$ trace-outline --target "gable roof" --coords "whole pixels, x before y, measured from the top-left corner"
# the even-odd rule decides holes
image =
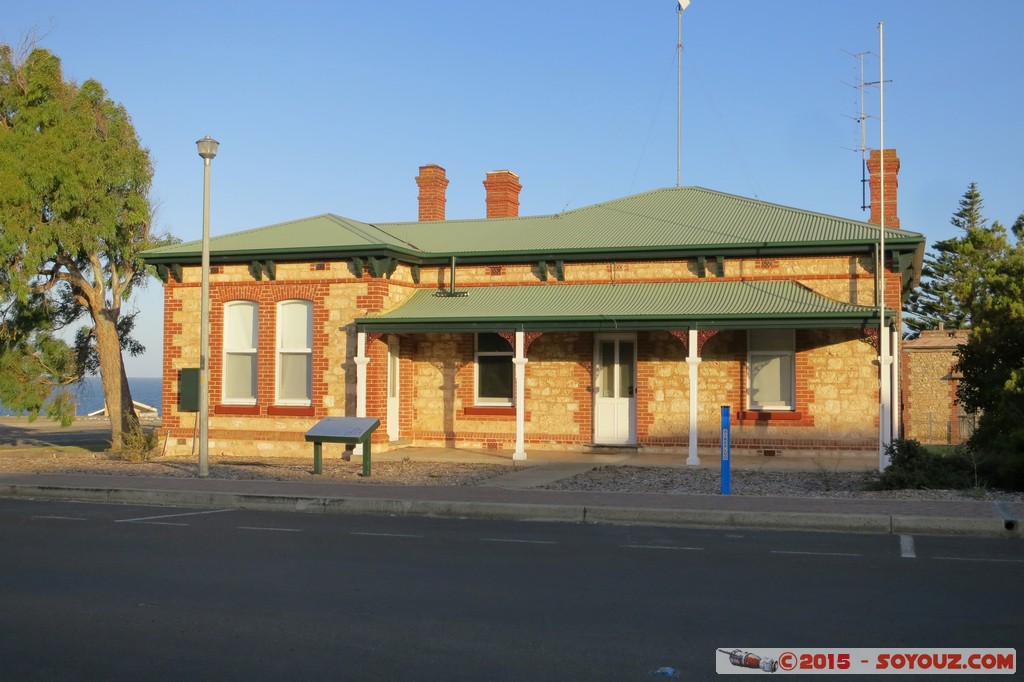
[[[211,238],[210,247],[212,262],[244,261],[252,258],[281,259],[346,257],[389,253],[415,263],[458,257],[464,262],[547,258],[622,257],[662,254],[681,256],[702,254],[737,255],[870,249],[878,242],[879,227],[872,224],[754,200],[697,187],[682,187],[655,190],[557,214],[508,218],[370,224],[329,214]],[[142,256],[150,263],[191,263],[200,261],[201,241],[193,241],[145,251]],[[924,237],[917,233],[890,228],[885,231],[888,249],[923,254]]]
[[[878,308],[845,303],[825,297],[793,281],[707,281],[570,285],[553,283],[548,284],[468,287],[459,297],[434,290],[418,289],[408,300],[393,310],[355,320],[361,331],[397,332],[458,331],[517,329],[533,331],[629,331],[653,328],[658,329],[784,327],[862,327],[878,320]]]

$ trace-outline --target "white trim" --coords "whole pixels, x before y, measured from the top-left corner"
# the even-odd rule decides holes
[[[508,357],[511,361],[515,356],[515,351],[511,348],[507,351],[479,351],[479,338],[481,333],[487,333],[494,334],[494,332],[476,332],[474,336],[474,406],[489,407],[512,407],[515,403],[515,387],[509,399],[489,397],[481,397],[479,392],[480,374],[479,357]],[[504,337],[498,337],[505,341]]]
[[[592,437],[594,442],[598,444],[615,445],[634,445],[637,441],[637,407],[638,403],[637,394],[637,363],[638,345],[636,333],[607,333],[594,335],[593,358],[593,374]],[[600,393],[600,349],[601,343],[607,341],[616,341],[616,361],[613,382],[617,383],[620,377],[618,369],[620,365],[619,356],[621,349],[621,342],[628,342],[632,344],[633,350],[632,362],[633,374],[631,378],[633,391],[631,395],[622,398],[617,395],[610,398],[601,398]],[[626,416],[627,422],[627,436],[623,439],[599,439],[597,433],[599,400],[628,400]]]
[[[276,314],[275,325],[275,405],[292,406],[312,406],[313,364],[313,301],[306,299],[287,299],[277,302],[275,309]],[[284,399],[280,397],[281,389],[282,369],[283,363],[281,358],[286,355],[306,355],[309,374],[308,397],[303,399]],[[306,323],[309,333],[309,346],[305,348],[282,348],[283,329],[282,324],[282,309],[288,304],[303,303],[307,313]]]
[[[222,308],[223,324],[221,332],[222,342],[221,405],[253,406],[257,404],[258,398],[258,384],[259,362],[258,354],[259,334],[259,302],[248,299],[238,299],[225,302]],[[228,397],[227,392],[230,385],[228,356],[248,356],[253,364],[254,393],[251,398]],[[230,324],[229,308],[235,308],[245,306],[252,309],[254,329],[252,331],[254,345],[246,348],[232,347],[228,344]]]
[[[795,352],[796,346],[794,329],[786,328],[755,330],[747,330],[747,387],[745,404],[745,409],[752,411],[795,411],[796,373]],[[789,388],[788,395],[781,396],[784,404],[778,405],[753,405],[752,400],[754,389],[754,357],[775,358],[787,358],[789,366]],[[754,334],[759,331],[782,331],[790,333],[790,342],[786,350],[771,349],[759,350],[753,350],[753,344]],[[780,370],[780,383],[784,380]]]

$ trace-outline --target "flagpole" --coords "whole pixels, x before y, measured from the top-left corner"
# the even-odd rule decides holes
[[[880,383],[879,444],[879,470],[883,471],[890,465],[887,448],[891,441],[890,420],[891,383],[889,379],[891,352],[885,321],[885,232],[886,204],[885,189],[886,185],[885,164],[884,115],[884,23],[879,21],[879,138],[880,152],[879,156],[880,194],[878,276],[879,288],[878,304],[879,308],[879,359]]]
[[[677,115],[677,180],[676,184],[677,188],[681,186],[681,64],[682,42],[682,13],[684,8],[683,4],[684,0],[678,0],[677,5]]]

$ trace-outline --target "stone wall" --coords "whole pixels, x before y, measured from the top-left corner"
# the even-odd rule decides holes
[[[211,276],[211,452],[241,455],[257,453],[310,453],[302,433],[323,416],[355,416],[356,399],[356,318],[399,306],[420,288],[447,288],[451,271],[447,265],[416,268],[401,263],[389,278],[357,277],[348,261],[279,262],[275,280],[257,279],[242,265],[215,266]],[[698,441],[704,451],[713,451],[719,439],[720,405],[729,404],[736,410],[733,446],[762,455],[870,451],[877,437],[877,351],[864,341],[862,330],[797,331],[797,405],[793,413],[746,413],[746,331],[722,331],[705,342],[698,374]],[[401,401],[399,428],[401,441],[412,444],[511,449],[515,439],[515,408],[474,406],[473,334],[400,334]],[[528,449],[582,448],[593,440],[593,333],[549,333],[538,337],[529,350],[526,371],[526,443]],[[685,344],[665,330],[637,334],[637,442],[646,449],[683,452],[689,437],[689,386]],[[187,452],[193,448],[195,414],[177,412],[177,374],[182,368],[198,366],[199,267],[185,267],[182,282],[172,280],[165,286],[164,421],[170,451]],[[870,257],[830,256],[724,259],[726,279],[793,279],[831,299],[862,304],[873,304],[874,286]],[[290,297],[312,300],[315,304],[313,405],[299,409],[274,406],[275,304]],[[223,304],[238,299],[260,303],[259,396],[256,406],[221,405]],[[696,259],[685,260],[565,263],[563,274],[567,283],[701,280]],[[457,287],[536,283],[558,275],[553,264],[531,264],[457,265]],[[367,413],[383,420],[374,442],[387,448],[386,399],[387,336],[371,335],[368,340]],[[898,300],[899,281],[891,276],[886,297]],[[717,262],[708,260],[704,278],[717,279]]]

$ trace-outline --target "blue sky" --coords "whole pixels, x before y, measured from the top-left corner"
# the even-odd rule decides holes
[[[522,0],[512,3],[437,0],[432,3],[289,0],[285,2],[6,0],[0,42],[16,43],[32,28],[42,35],[41,45],[61,56],[67,78],[97,78],[127,108],[155,163],[156,228],[187,240],[201,238],[202,165],[193,142],[207,134],[222,142],[212,169],[211,231],[216,235],[329,212],[371,222],[416,220],[418,166],[435,162],[448,170],[448,218],[482,217],[485,210],[482,182],[487,170],[512,169],[522,179],[521,215],[547,214],[676,183],[676,2],[672,0]],[[693,0],[683,16],[682,183],[862,220],[858,90],[859,62],[848,53],[866,52],[866,81],[878,81],[879,21],[885,26],[885,142],[901,155],[899,213],[903,228],[925,233],[930,243],[953,235],[949,220],[970,181],[979,182],[988,217],[1010,224],[1024,208],[1023,43],[1024,1],[997,0],[969,3],[940,0]],[[158,281],[137,297],[145,356],[127,359],[130,377],[160,374],[162,302]],[[873,88],[866,99],[869,147],[878,147],[878,94]]]

